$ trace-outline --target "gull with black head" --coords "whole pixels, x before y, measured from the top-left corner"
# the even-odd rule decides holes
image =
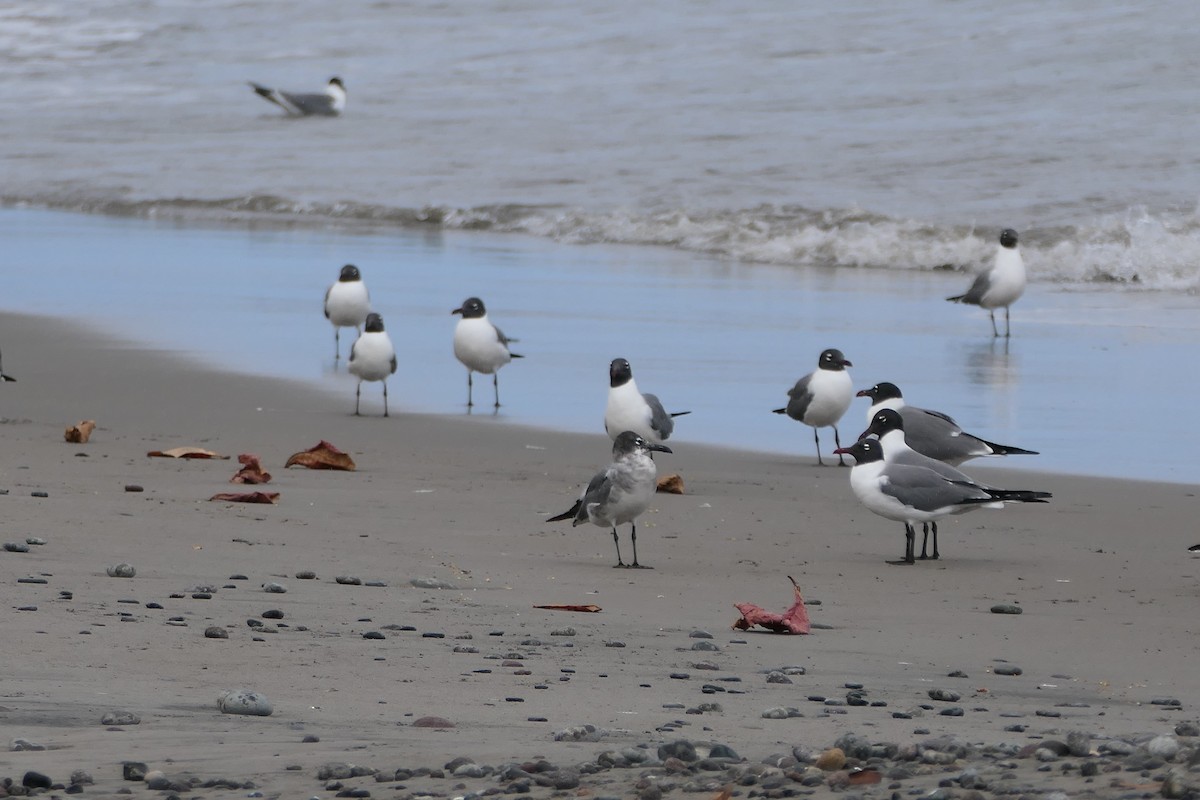
[[[1005,338],[1010,337],[1009,307],[1023,295],[1026,284],[1026,271],[1018,245],[1018,233],[1012,229],[1005,229],[1000,235],[998,249],[991,267],[977,276],[965,294],[945,298],[951,302],[976,305],[989,310],[994,337],[999,337],[995,319],[995,309],[1003,307],[1005,311]]]
[[[331,77],[322,93],[298,93],[271,88],[252,82],[248,82],[256,94],[283,109],[289,117],[324,116],[339,116],[344,109],[347,97],[346,88],[339,77]]]
[[[836,446],[841,447],[837,424],[848,408],[853,398],[852,383],[846,368],[853,365],[839,349],[826,349],[819,356],[817,369],[800,379],[788,393],[789,399],[787,406],[776,409],[772,413],[784,414],[813,428],[819,464],[823,465],[820,451],[819,428],[833,426]],[[844,459],[839,454],[839,464],[845,466]]]
[[[669,447],[648,441],[634,431],[622,431],[614,440],[612,450],[613,462],[594,476],[571,508],[564,513],[548,518],[549,522],[571,519],[573,527],[589,522],[600,527],[611,528],[618,559],[615,567],[648,568],[639,563],[637,553],[636,520],[649,506],[657,490],[657,469],[650,452],[672,453]],[[621,556],[617,527],[626,523],[630,524],[633,553],[632,563],[625,565]]]
[[[604,422],[606,431],[613,440],[623,431],[631,430],[650,442],[661,443],[667,440],[673,432],[675,417],[686,415],[689,411],[667,412],[656,395],[640,392],[634,379],[630,362],[622,357],[611,361],[609,372],[610,382]]]
[[[468,408],[473,407],[473,373],[492,374],[495,397],[494,408],[500,408],[498,390],[498,370],[515,358],[524,357],[510,351],[509,344],[518,340],[509,338],[496,326],[490,322],[483,301],[477,297],[470,297],[450,313],[462,316],[455,328],[453,341],[454,355],[468,369]]]
[[[397,357],[392,343],[384,328],[383,318],[377,313],[371,313],[367,315],[363,332],[354,343],[350,353],[348,371],[359,378],[356,390],[356,400],[355,415],[360,415],[359,407],[362,381],[379,381],[383,382],[384,417],[388,417],[388,393],[386,379],[397,371]]]
[[[326,290],[324,301],[324,315],[335,328],[335,362],[340,360],[340,327],[354,327],[359,335],[370,309],[369,294],[362,280],[360,271],[355,265],[347,264],[342,267],[337,281]]]

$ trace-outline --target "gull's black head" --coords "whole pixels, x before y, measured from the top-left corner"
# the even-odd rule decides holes
[[[1013,229],[1004,229],[1001,233],[999,239],[1001,246],[1009,249],[1017,247],[1018,243],[1018,233]]]
[[[895,430],[904,431],[901,415],[895,409],[882,409],[874,415],[868,428],[857,438],[861,439],[873,434],[881,438],[886,434]]]
[[[850,447],[835,449],[834,454],[844,454],[853,456],[860,465],[883,460],[883,450],[879,440],[867,438],[859,441]]]
[[[479,318],[485,316],[486,312],[483,301],[476,297],[471,297],[464,301],[460,307],[452,311],[451,314],[461,314],[464,319]]]
[[[632,371],[630,363],[625,358],[617,358],[611,362],[609,371],[610,377],[610,387],[615,388],[623,385],[632,380]]]
[[[364,331],[370,333],[380,333],[385,331],[384,323],[381,315],[373,312],[368,314],[364,326]]]
[[[818,363],[819,368],[828,370],[837,371],[844,370],[845,367],[852,366],[851,362],[845,358],[844,354],[839,349],[826,349],[821,353]]]
[[[361,276],[357,267],[351,264],[347,264],[341,268],[339,276],[339,282],[353,282],[361,280]]]
[[[341,79],[335,76],[336,77],[331,77],[328,83],[331,86],[336,86],[340,88],[345,92],[345,87]]]
[[[614,459],[619,459],[624,456],[640,452],[647,455],[652,451],[669,453],[673,452],[670,448],[664,445],[648,442],[636,432],[630,431],[624,431],[615,438],[613,445],[613,453]]]
[[[868,389],[859,391],[856,396],[871,398],[873,404],[885,400],[902,398],[901,392],[895,384],[888,382],[880,382]]]

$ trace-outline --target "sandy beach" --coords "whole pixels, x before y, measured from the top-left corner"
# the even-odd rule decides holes
[[[1196,539],[1194,491],[1186,486],[988,469],[971,470],[994,485],[1053,491],[1052,504],[979,512],[942,525],[942,560],[903,568],[884,563],[902,553],[902,529],[858,507],[843,469],[817,467],[811,455],[759,454],[672,441],[676,454],[658,456],[660,473],[681,473],[687,493],[661,496],[642,520],[639,555],[654,570],[617,570],[607,531],[542,521],[569,506],[583,483],[608,460],[608,438],[538,430],[487,418],[430,415],[350,416],[346,398],[296,383],[227,374],[57,319],[0,314],[0,336],[15,383],[0,384],[2,539],[30,548],[2,554],[8,643],[0,722],[7,737],[46,748],[5,752],[3,774],[18,783],[30,769],[65,785],[77,769],[95,778],[81,793],[98,798],[144,787],[123,779],[122,762],[139,762],[176,780],[219,781],[180,796],[229,797],[434,796],[453,797],[525,788],[504,765],[546,759],[544,780],[527,779],[531,796],[640,796],[712,789],[739,781],[737,796],[824,792],[849,773],[804,764],[851,733],[875,745],[896,744],[880,783],[850,789],[866,798],[971,788],[959,778],[977,759],[1004,767],[988,791],[1121,797],[1197,780],[1186,764],[1198,747],[1192,733],[1200,676],[1193,666],[1198,562],[1184,556]],[[208,502],[218,492],[235,491],[236,460],[183,461],[146,456],[178,445],[260,455],[280,497],[276,506]],[[740,601],[782,612],[791,602],[790,574],[803,589],[815,627],[808,637],[730,630]],[[353,456],[355,473],[283,469],[286,457],[325,439]],[[706,767],[659,758],[658,747],[678,740],[731,747],[738,756]],[[275,710],[267,717],[222,714],[215,703],[223,691],[242,688],[265,693]],[[1073,733],[1091,755],[1037,756],[1033,745]],[[87,445],[64,443],[63,429],[86,418],[99,424]],[[1180,745],[1168,758],[1145,754],[1150,734]],[[593,614],[534,609],[557,603],[598,605]],[[631,747],[649,759],[640,765],[607,766]],[[102,725],[106,712],[135,713],[138,725]],[[109,577],[105,569],[124,561],[137,569],[134,578]],[[587,742],[560,733],[584,724],[597,727]],[[357,764],[361,777],[341,778],[328,764]],[[428,715],[448,719],[453,729],[416,727]],[[459,756],[481,768],[438,772]],[[1021,615],[991,613],[996,604],[1018,604]],[[931,700],[938,689],[961,695],[958,701]],[[788,684],[767,677],[789,666]],[[948,740],[972,745],[957,757]]]

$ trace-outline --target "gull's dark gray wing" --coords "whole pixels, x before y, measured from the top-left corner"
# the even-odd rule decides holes
[[[294,113],[305,115],[337,115],[333,98],[326,94],[294,93],[278,91],[278,95],[288,104],[295,109]]]
[[[812,394],[808,388],[812,378],[811,374],[801,377],[789,392],[789,403],[783,411],[792,419],[802,421],[812,399]]]
[[[893,464],[886,468],[880,489],[883,493],[895,498],[905,505],[924,512],[933,512],[958,506],[994,502],[996,498],[973,486],[966,486],[948,481],[928,468]]]
[[[650,426],[658,435],[660,439],[664,440],[668,438],[673,431],[674,424],[672,416],[665,409],[656,395],[649,393],[643,393],[642,396],[650,408],[651,413]]]
[[[615,484],[614,466],[610,466],[593,477],[586,488],[581,499],[580,507],[576,514],[573,525],[589,522],[589,508],[598,505],[602,507],[610,501]]]

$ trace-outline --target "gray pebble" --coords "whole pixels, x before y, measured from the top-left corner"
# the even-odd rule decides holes
[[[1172,735],[1159,735],[1150,740],[1145,746],[1147,751],[1152,755],[1167,760],[1171,760],[1180,751],[1181,746],[1178,740]]]
[[[997,675],[1006,676],[1018,676],[1023,674],[1023,670],[1018,666],[1010,664],[998,664],[993,667],[993,673]]]
[[[287,593],[287,588],[283,584],[276,582],[267,582],[262,584],[263,591],[267,593]]]
[[[763,711],[761,717],[765,719],[786,719],[790,717],[789,709],[784,707],[773,707]]]
[[[225,628],[218,626],[208,626],[204,632],[204,637],[212,639],[228,639],[228,632]]]
[[[953,706],[943,709],[938,713],[943,716],[952,716],[959,717],[964,715],[964,710],[958,706]]]
[[[315,572],[311,570],[303,570],[296,573],[294,577],[299,580],[314,580],[318,577]]]
[[[101,719],[101,724],[107,726],[121,726],[138,725],[141,721],[140,716],[130,711],[112,711],[104,714]]]
[[[713,635],[707,631],[698,629],[692,631],[689,635],[690,638],[701,639],[712,639]]]
[[[691,650],[696,651],[706,651],[715,652],[720,650],[720,647],[711,641],[701,639],[703,640],[697,641],[691,646]]]
[[[110,577],[127,578],[133,578],[136,574],[135,568],[129,563],[123,562],[106,568],[107,573]]]
[[[47,541],[40,537],[32,536],[26,538],[25,543],[32,546],[43,546],[47,544]]]
[[[572,637],[577,635],[576,629],[569,627],[556,629],[551,631],[550,635],[553,636]]]
[[[928,691],[928,696],[934,700],[949,702],[958,702],[961,698],[960,693],[950,690],[937,688]]]
[[[3,549],[8,552],[21,553],[28,553],[30,549],[29,546],[23,543],[11,542],[5,542],[3,545]]]
[[[372,631],[367,631],[362,634],[362,639],[378,640],[382,640],[386,638],[384,634],[380,631],[370,630]]]
[[[1019,605],[1004,603],[993,605],[990,609],[991,613],[996,614],[1018,615],[1023,613],[1023,609]]]
[[[361,585],[362,581],[360,578],[352,576],[335,576],[335,582],[344,585]]]
[[[770,671],[766,677],[766,682],[776,684],[791,684],[794,682],[781,671]]]
[[[42,751],[46,750],[46,746],[23,738],[15,738],[10,742],[9,751]]]
[[[268,609],[261,614],[262,618],[267,619],[281,619],[284,617],[284,613],[278,609]]]
[[[696,761],[698,757],[695,746],[691,742],[681,739],[673,742],[663,744],[658,747],[657,752],[658,758],[663,761],[669,758],[675,758],[681,761],[690,763]]]
[[[418,577],[412,579],[409,584],[415,588],[441,590],[454,590],[458,588],[455,584],[445,580],[431,577]]]
[[[123,778],[128,781],[143,781],[149,769],[145,762],[126,761],[122,763],[122,770]]]
[[[217,706],[224,713],[241,715],[270,716],[273,712],[273,708],[269,700],[261,693],[247,689],[234,689],[226,692],[218,698]]]

